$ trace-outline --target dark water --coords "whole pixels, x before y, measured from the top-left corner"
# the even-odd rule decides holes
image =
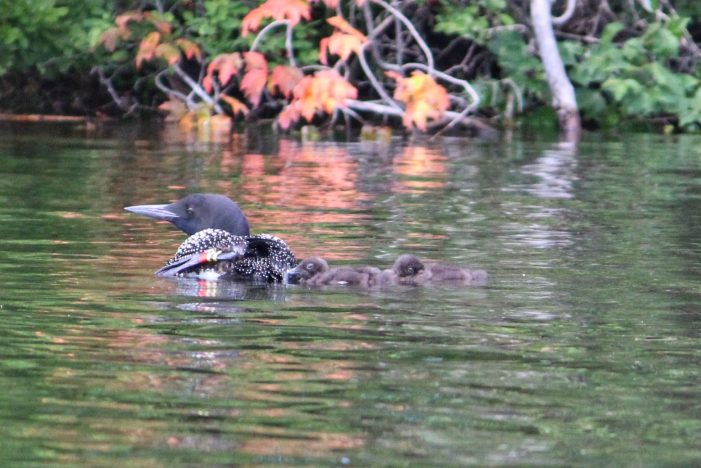
[[[172,466],[177,465],[410,465],[521,464],[691,465],[701,463],[701,137],[588,135],[576,149],[543,140],[406,142],[302,143],[254,131],[217,143],[203,143],[154,129],[110,129],[91,134],[68,127],[0,127],[0,465]],[[427,258],[484,268],[493,275],[489,288],[400,288],[369,292],[159,280],[152,276],[184,237],[174,229],[122,211],[122,206],[169,201],[187,191],[215,191],[239,200],[256,232],[271,232],[286,239],[298,255],[323,254],[335,264],[372,263],[386,268],[399,252],[413,251]]]

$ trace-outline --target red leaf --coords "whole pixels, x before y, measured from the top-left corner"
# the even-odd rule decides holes
[[[270,89],[273,93],[276,87],[285,98],[289,98],[292,94],[293,89],[303,77],[303,73],[297,67],[277,65],[272,70],[270,81]]]
[[[271,16],[266,8],[261,6],[252,10],[247,14],[245,16],[242,21],[242,37],[246,37],[250,31],[257,31],[263,19]]]
[[[295,105],[288,105],[282,110],[278,116],[277,120],[280,127],[285,130],[289,128],[292,124],[298,120],[300,116],[300,114]]]
[[[255,108],[259,104],[262,92],[265,87],[267,81],[268,75],[267,61],[263,55],[257,52],[246,52],[244,56],[246,64],[246,72],[242,79],[240,89],[253,105]]]
[[[244,18],[242,22],[242,36],[246,37],[249,32],[255,32],[263,19],[272,18],[277,21],[281,21],[286,20],[290,22],[291,26],[295,26],[303,18],[309,21],[310,17],[310,6],[308,0],[268,0],[262,4],[249,12]]]
[[[243,63],[240,53],[233,52],[235,53],[222,54],[218,55],[209,63],[206,76],[203,80],[203,85],[208,92],[212,92],[213,76],[215,72],[218,72],[219,82],[224,87],[236,73],[237,74]]]

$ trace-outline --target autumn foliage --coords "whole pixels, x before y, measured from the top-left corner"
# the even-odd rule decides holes
[[[238,50],[207,56],[198,45],[195,38],[175,37],[173,26],[165,15],[136,11],[127,11],[116,17],[114,26],[102,33],[101,44],[108,50],[114,50],[124,43],[135,42],[134,67],[143,71],[147,63],[158,87],[168,98],[160,108],[187,128],[216,117],[217,126],[239,115],[246,116],[272,109],[277,113],[277,124],[284,130],[302,122],[319,124],[327,120],[366,123],[389,118],[400,119],[406,128],[427,131],[431,121],[436,127],[457,125],[476,109],[478,98],[469,84],[436,69],[433,58],[416,30],[400,11],[381,0],[352,1],[324,0],[326,11],[335,13],[325,19],[312,17],[312,12],[319,12],[308,0],[267,0],[246,14],[241,23],[241,36],[255,35],[249,51]],[[295,55],[295,29],[302,21],[317,20],[326,32],[318,41],[318,63],[298,64]],[[403,39],[404,57],[382,57],[389,50],[379,43],[380,29],[390,18],[405,28]],[[256,50],[261,42],[279,31],[285,32],[285,52],[269,57]],[[359,84],[363,84],[363,94],[359,93]]]

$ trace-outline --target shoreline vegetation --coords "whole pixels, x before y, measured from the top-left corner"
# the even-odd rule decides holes
[[[617,2],[602,0],[476,0],[452,1],[318,0],[273,0],[238,3],[224,0],[125,2],[58,0],[20,0],[0,10],[0,41],[6,53],[0,60],[0,121],[88,121],[160,115],[186,132],[203,127],[230,130],[236,122],[273,119],[280,131],[294,131],[311,124],[319,129],[389,127],[434,135],[459,132],[478,134],[521,125],[525,119],[538,119],[560,130],[563,139],[576,140],[582,129],[633,128],[666,132],[696,132],[701,130],[701,5],[694,1],[644,0]]]

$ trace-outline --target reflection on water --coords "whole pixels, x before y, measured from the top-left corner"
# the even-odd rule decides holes
[[[100,465],[169,466],[183,464],[439,465],[492,464],[567,465],[592,462],[610,465],[692,464],[701,457],[697,442],[701,425],[699,379],[699,309],[701,156],[698,137],[671,139],[640,135],[617,139],[585,138],[578,147],[535,141],[485,142],[452,138],[415,146],[399,140],[341,143],[279,140],[260,130],[208,142],[145,127],[106,129],[88,137],[62,127],[11,127],[0,129],[0,239],[0,311],[3,315],[0,369],[3,465]],[[173,228],[122,212],[122,206],[179,199],[186,190],[225,193],[240,202],[256,231],[282,236],[300,257],[320,253],[336,264],[370,263],[385,268],[402,252],[489,270],[492,280],[488,288],[389,288],[371,291],[157,279],[152,276],[185,237]]]

